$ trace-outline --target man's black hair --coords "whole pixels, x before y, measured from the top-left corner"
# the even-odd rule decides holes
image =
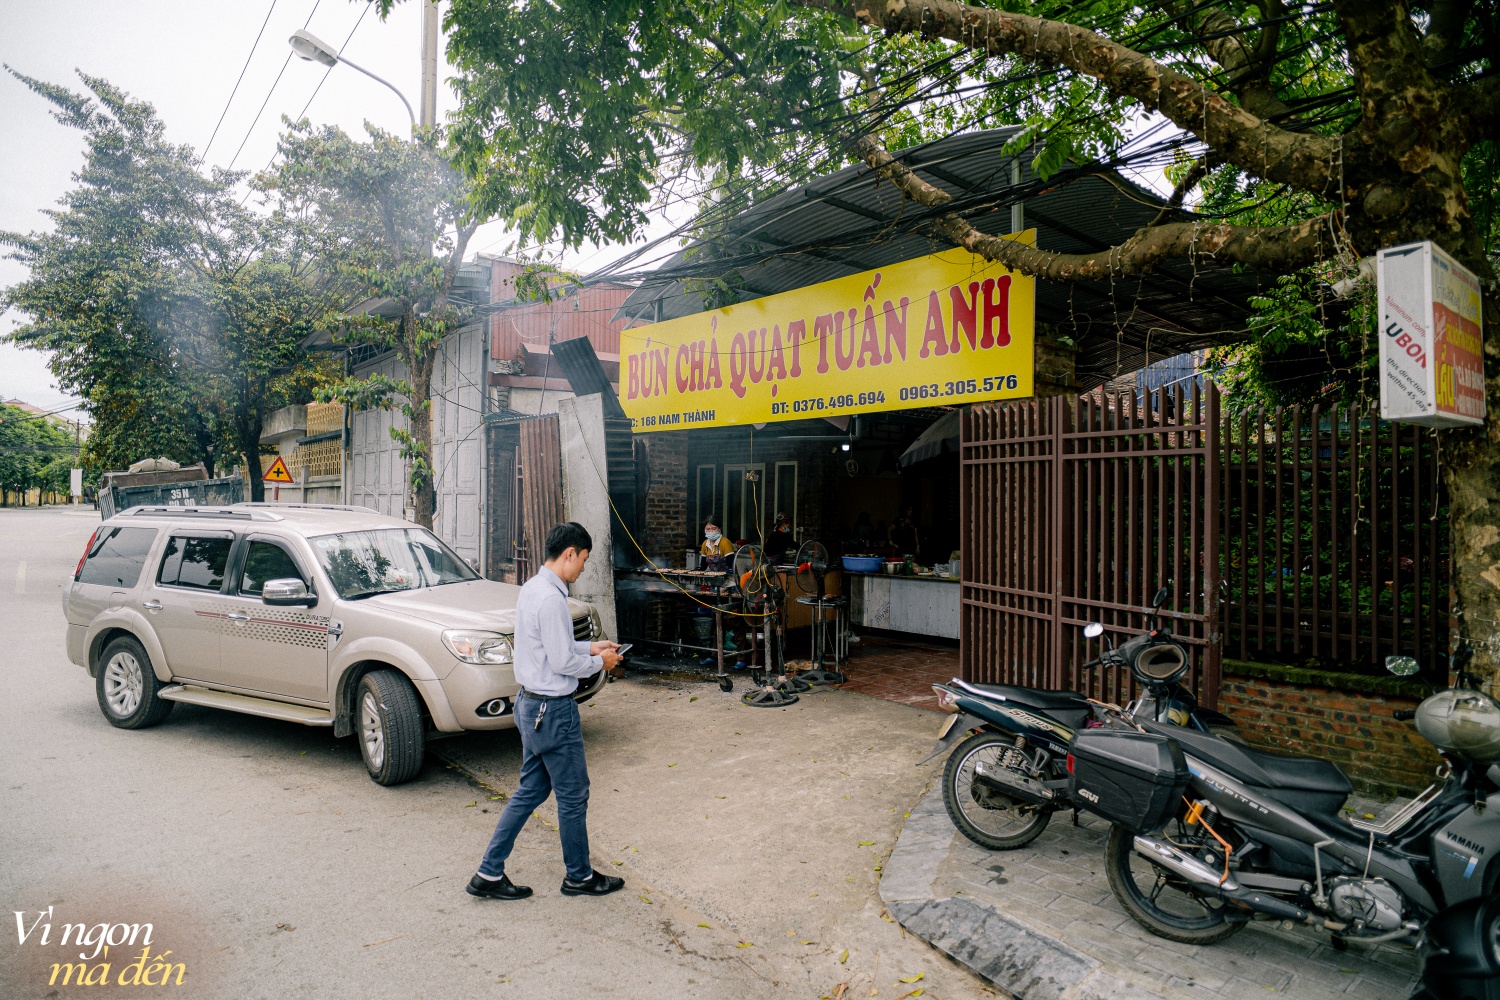
[[[547,534],[545,545],[545,558],[548,562],[560,556],[569,548],[575,548],[581,552],[592,550],[592,539],[586,528],[579,523],[570,521],[555,525]]]

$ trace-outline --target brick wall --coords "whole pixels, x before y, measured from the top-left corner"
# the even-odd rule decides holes
[[[1392,719],[1394,710],[1414,708],[1423,696],[1423,688],[1407,681],[1225,660],[1219,709],[1237,721],[1247,742],[1269,750],[1332,760],[1348,775],[1359,792],[1376,795],[1414,794],[1433,782],[1433,769],[1442,763],[1435,750],[1417,731],[1413,723]]]
[[[685,549],[691,547],[688,520],[688,436],[686,431],[667,431],[643,435],[650,477],[646,496],[645,519],[645,536],[641,541],[649,556],[667,556],[670,565],[681,566]]]

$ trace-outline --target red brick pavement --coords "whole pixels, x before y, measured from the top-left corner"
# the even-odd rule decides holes
[[[936,696],[931,689],[932,684],[946,681],[960,674],[959,655],[956,648],[865,635],[859,643],[850,643],[850,659],[841,668],[848,678],[842,689],[937,712]]]

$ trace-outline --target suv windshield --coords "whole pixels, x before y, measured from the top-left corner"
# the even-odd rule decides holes
[[[478,579],[479,575],[436,537],[424,529],[414,528],[349,532],[310,538],[316,556],[341,598],[352,599],[390,592],[416,589]]]

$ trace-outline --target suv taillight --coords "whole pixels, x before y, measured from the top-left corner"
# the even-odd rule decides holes
[[[75,569],[73,576],[73,581],[77,580],[92,548],[95,540],[102,528],[95,530],[86,544],[84,553],[80,558]]]

